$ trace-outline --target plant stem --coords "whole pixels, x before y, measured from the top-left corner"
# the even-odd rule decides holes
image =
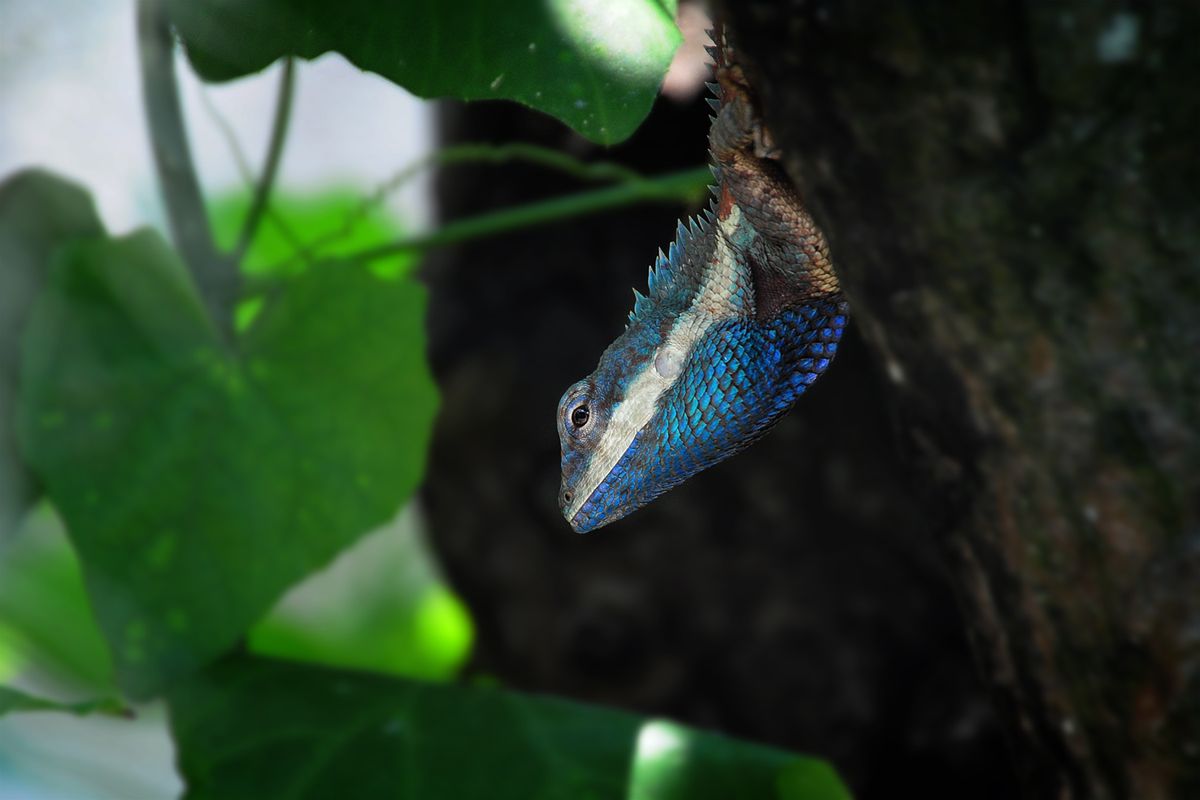
[[[407,251],[428,249],[571,217],[591,213],[640,201],[687,201],[704,190],[713,179],[709,168],[701,167],[656,177],[632,180],[607,188],[537,202],[480,215],[449,223],[429,233],[400,239],[393,242],[336,258],[342,261],[369,262]]]
[[[290,119],[295,82],[294,59],[288,57],[284,62],[266,158],[261,176],[256,186],[254,197],[232,255],[235,262],[240,262],[253,240],[268,205],[280,162]]]
[[[501,164],[522,161],[550,168],[584,181],[593,182],[611,181],[626,184],[637,184],[655,180],[631,169],[612,162],[584,162],[556,150],[526,143],[510,143],[497,145],[470,143],[445,147],[403,168],[381,184],[348,215],[338,229],[322,235],[303,245],[298,244],[294,236],[288,236],[296,255],[286,263],[290,263],[303,259],[311,263],[316,260],[320,251],[326,246],[350,234],[356,225],[385,200],[391,193],[426,169],[469,163]],[[272,218],[273,222],[282,223],[282,219]],[[290,234],[281,226],[281,233]]]
[[[245,184],[248,192],[255,191],[256,181],[247,158],[234,130],[226,118],[212,101],[203,86],[199,96],[204,109],[224,140],[230,152],[239,175]],[[291,248],[298,253],[304,250],[306,246],[288,222],[268,203],[264,212],[264,218],[276,227]]]
[[[219,331],[231,331],[232,310],[238,296],[240,281],[235,263],[217,251],[191,156],[179,95],[174,65],[174,43],[162,0],[137,0],[137,22],[143,102],[161,191],[173,240],[193,276],[200,294]]]

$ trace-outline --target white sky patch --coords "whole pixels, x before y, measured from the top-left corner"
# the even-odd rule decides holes
[[[624,400],[617,405],[605,431],[590,459],[565,515],[571,521],[625,454],[636,436],[654,416],[659,399],[677,380],[682,371],[666,370],[666,376],[658,368],[659,363],[684,363],[689,353],[715,323],[742,311],[732,303],[732,287],[745,282],[728,242],[740,222],[740,211],[734,206],[728,218],[721,220],[715,238],[714,269],[707,270],[689,308],[679,316],[653,358],[648,359],[629,386]]]
[[[84,185],[93,194],[105,224],[116,234],[147,223],[161,226],[164,217],[143,118],[134,25],[134,0],[44,0],[34,3],[0,2],[0,179],[23,167],[45,167]],[[395,172],[428,153],[434,143],[430,106],[378,76],[364,73],[334,54],[309,62],[298,62],[294,108],[277,187],[286,192],[316,193],[332,186],[361,188],[366,195]],[[193,155],[202,185],[209,195],[245,186],[223,136],[200,97],[204,90],[235,132],[254,170],[262,166],[279,79],[279,66],[231,83],[203,87],[180,53],[177,66]],[[428,180],[417,180],[393,196],[387,205],[406,225],[417,229],[429,222]]]

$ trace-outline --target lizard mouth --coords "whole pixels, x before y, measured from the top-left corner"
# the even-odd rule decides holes
[[[618,518],[605,513],[599,506],[605,492],[598,487],[580,505],[574,514],[570,513],[569,506],[571,498],[571,492],[566,490],[563,494],[563,513],[566,520],[576,533],[587,533],[602,527]]]
[[[572,515],[568,515],[569,513],[565,507],[563,508],[564,517],[568,523],[576,533],[586,533],[596,529],[600,525],[589,508],[589,503],[585,502],[583,506]],[[566,500],[569,493],[564,493],[564,498]]]

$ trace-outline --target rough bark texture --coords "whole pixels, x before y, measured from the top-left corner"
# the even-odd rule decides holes
[[[444,397],[424,493],[434,543],[452,581],[471,606],[478,629],[475,668],[517,686],[660,714],[833,759],[861,798],[1010,798],[1015,792],[1014,773],[985,689],[978,681],[928,518],[910,487],[882,372],[853,330],[832,370],[770,436],[742,455],[701,475],[623,522],[586,537],[573,534],[556,510],[559,452],[553,416],[562,391],[594,366],[604,346],[618,334],[655,251],[670,240],[677,217],[694,209],[647,206],[514,234],[440,253],[430,263],[432,356]],[[661,103],[634,140],[609,154],[596,151],[545,118],[506,104],[449,107],[443,117],[444,140],[537,141],[582,155],[615,158],[650,174],[704,163],[708,110],[698,97],[690,107]],[[452,218],[578,189],[575,184],[525,165],[499,169],[465,168],[442,175],[439,194],[443,215]]]
[[[731,28],[765,95],[766,113],[794,176],[830,238],[860,331],[889,380],[880,400],[904,421],[901,439],[925,527],[944,542],[977,653],[1007,713],[1029,797],[1200,797],[1200,219],[1197,209],[1200,5],[1192,3],[984,3],[770,2],[728,3]]]

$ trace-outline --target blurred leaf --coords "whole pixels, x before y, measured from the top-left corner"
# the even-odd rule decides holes
[[[27,516],[17,535],[0,547],[0,625],[5,629],[18,669],[33,669],[93,691],[112,691],[114,687],[111,657],[89,606],[79,563],[58,517],[44,503],[41,508]]]
[[[453,679],[468,657],[474,637],[473,624],[468,610],[442,581],[419,532],[414,513],[407,512],[391,524],[365,537],[340,555],[335,563],[291,589],[266,618],[249,632],[249,648],[254,653],[335,666],[358,668],[429,680]]]
[[[0,184],[0,538],[13,528],[24,511],[37,495],[36,483],[26,470],[18,452],[14,425],[21,338],[29,311],[42,285],[54,248],[75,237],[103,235],[103,229],[89,195],[76,185],[41,170],[27,170],[16,173]]]
[[[196,71],[207,81],[227,80],[254,73],[286,54],[311,59],[331,50],[340,53],[360,68],[377,73],[423,98],[447,96],[463,99],[512,99],[555,116],[595,142],[610,144],[627,138],[648,113],[681,36],[674,25],[675,0],[460,0],[456,2],[386,3],[363,0],[168,0],[169,11]]]
[[[469,653],[473,632],[470,616],[462,602],[444,586],[433,586],[426,590],[412,608],[366,609],[364,614],[335,617],[333,625],[286,615],[274,616],[252,629],[249,640],[250,650],[259,654],[335,666],[364,669],[431,681],[445,681],[454,678]]]
[[[768,800],[847,800],[848,794],[830,767],[820,761],[626,713],[487,688],[441,686],[255,659],[230,659],[178,688],[169,695],[171,723],[188,800],[282,797],[353,798],[403,797],[407,800],[554,800]],[[804,794],[790,791],[801,783],[787,777],[803,775]]]
[[[145,232],[71,247],[54,269],[31,318],[26,337],[19,429],[24,449],[64,519],[81,560],[96,616],[113,653],[119,683],[132,697],[145,698],[229,648],[291,583],[328,562],[338,551],[395,513],[420,480],[436,396],[423,356],[423,289],[408,280],[385,281],[354,265],[313,269],[287,283],[231,353],[218,343],[180,260],[155,233]]]
[[[307,196],[277,191],[273,193],[268,215],[263,221],[242,264],[242,271],[249,275],[280,277],[279,266],[287,265],[287,274],[297,274],[303,270],[304,262],[297,258],[297,245],[314,249],[310,257],[317,259],[348,255],[398,238],[405,231],[378,205],[364,209],[362,195],[353,191],[334,189]],[[235,244],[252,199],[248,191],[220,195],[209,203],[210,220],[219,246],[229,250]],[[401,253],[372,265],[383,277],[395,277],[408,273],[417,261],[413,253]]]
[[[15,712],[38,711],[60,711],[79,715],[100,714],[127,717],[132,713],[116,698],[105,698],[87,701],[66,703],[40,698],[6,686],[0,686],[0,716]]]

